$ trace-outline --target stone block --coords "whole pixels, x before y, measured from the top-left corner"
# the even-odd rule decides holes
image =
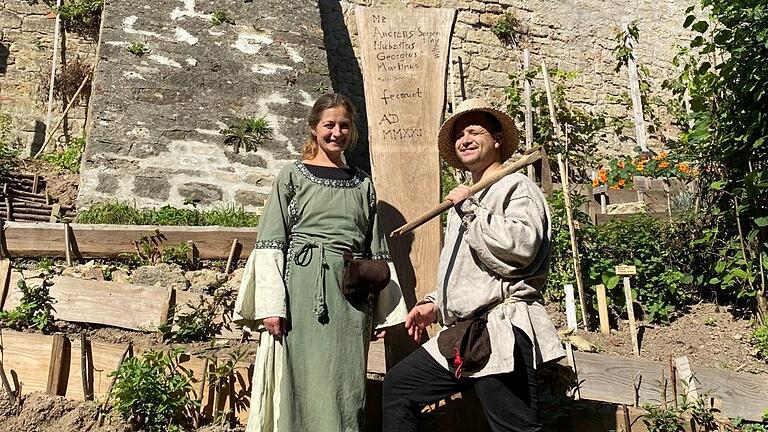
[[[479,23],[480,14],[479,13],[463,11],[458,11],[457,22],[462,23],[468,24],[473,26]]]
[[[263,205],[269,195],[260,192],[249,190],[238,190],[235,195],[235,203],[245,206],[259,206]]]
[[[22,25],[22,17],[15,13],[9,10],[5,9],[0,11],[0,28],[7,30],[21,29]]]
[[[478,1],[473,1],[469,2],[469,7],[471,11],[476,12],[485,12],[486,8],[486,7],[485,3]]]
[[[223,194],[222,189],[217,186],[209,184],[194,182],[177,186],[177,191],[186,202],[195,202],[204,205],[219,202],[222,200]]]
[[[170,184],[167,178],[163,177],[156,177],[140,175],[135,177],[134,182],[133,193],[139,197],[148,198],[164,201],[169,198],[170,188]]]
[[[498,21],[500,17],[496,14],[492,13],[482,13],[479,18],[479,22],[482,24],[490,27],[495,25]]]

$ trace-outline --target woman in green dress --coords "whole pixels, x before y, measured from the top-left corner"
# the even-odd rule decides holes
[[[328,93],[317,100],[308,118],[309,136],[302,150],[302,158],[282,169],[276,178],[259,225],[258,241],[248,260],[235,308],[235,321],[261,333],[256,357],[248,431],[269,432],[337,431],[342,432],[357,432],[363,429],[365,417],[365,389],[367,352],[371,335],[381,336],[384,328],[402,323],[407,313],[394,268],[390,265],[392,280],[372,301],[349,302],[341,292],[340,285],[343,274],[343,253],[349,252],[358,257],[389,260],[387,245],[377,217],[375,192],[370,177],[360,170],[346,165],[343,153],[356,139],[354,107],[346,97]]]

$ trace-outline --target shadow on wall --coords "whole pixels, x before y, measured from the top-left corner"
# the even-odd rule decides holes
[[[330,77],[334,92],[348,96],[358,109],[357,123],[359,135],[357,146],[348,156],[350,163],[370,173],[370,167],[367,116],[366,114],[362,72],[354,53],[348,30],[345,24],[343,12],[339,0],[319,0],[321,23]]]
[[[6,43],[0,42],[0,74],[5,74],[7,70],[7,64],[8,58],[10,54],[7,45],[6,47]]]

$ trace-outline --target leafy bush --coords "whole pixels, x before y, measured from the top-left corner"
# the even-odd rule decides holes
[[[79,173],[81,156],[86,144],[86,140],[84,136],[71,139],[68,146],[62,150],[55,153],[44,154],[41,158],[49,162],[53,165],[60,169],[69,171],[73,173]]]
[[[180,426],[186,425],[200,404],[192,395],[193,372],[179,365],[182,349],[174,349],[169,352],[150,350],[143,353],[141,357],[132,357],[127,359],[110,375],[116,378],[111,397],[113,408],[126,420],[139,429],[151,432],[175,430],[183,430]]]
[[[564,198],[562,190],[556,190],[549,199],[549,203],[551,211],[551,227],[552,231],[550,271],[544,294],[548,301],[561,302],[564,298],[563,285],[568,284],[576,284],[572,257],[570,236],[567,222]],[[585,246],[587,246],[585,235],[590,229],[590,220],[589,215],[577,209],[586,199],[582,194],[572,193],[570,198],[573,218],[578,223],[580,228],[575,231],[581,254],[586,252]]]
[[[65,29],[84,37],[94,37],[98,35],[99,28],[103,4],[103,0],[70,0],[63,3],[58,10],[61,21]]]
[[[48,330],[53,321],[53,303],[54,299],[49,295],[49,289],[50,283],[46,278],[41,285],[30,286],[23,279],[18,282],[17,287],[22,291],[22,295],[19,305],[11,311],[0,311],[0,324],[7,327],[18,330],[33,328],[44,332]]]
[[[130,53],[138,57],[142,57],[146,54],[149,53],[149,49],[141,42],[133,42],[125,49]]]
[[[0,112],[0,175],[7,175],[18,165],[18,152],[14,146],[14,138],[11,131],[12,119],[10,115]]]
[[[614,158],[608,162],[608,167],[600,169],[592,182],[593,188],[602,185],[606,185],[611,188],[621,189],[634,187],[633,181],[635,176],[643,176],[653,178],[661,178],[659,177],[689,179],[692,171],[690,165],[674,155],[670,155],[666,150],[651,158],[642,154],[634,156],[625,156],[618,158]]]
[[[683,423],[679,410],[673,407],[668,408],[650,404],[646,404],[642,407],[647,411],[642,417],[643,422],[647,427],[649,432],[684,432]]]
[[[181,209],[168,206],[164,206],[158,209],[138,209],[133,205],[123,202],[115,201],[94,204],[89,208],[80,212],[77,217],[77,223],[102,224],[135,225],[195,226],[207,226],[214,225],[232,227],[257,227],[259,218],[256,214],[246,212],[243,208],[230,205],[213,208],[209,210],[187,209]]]
[[[519,20],[511,13],[506,13],[506,14],[496,21],[496,23],[491,27],[491,31],[501,41],[508,44],[516,44],[519,38],[518,34],[519,32],[518,28],[520,24]]]

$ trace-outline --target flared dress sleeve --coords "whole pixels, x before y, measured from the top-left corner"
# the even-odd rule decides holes
[[[371,185],[369,196],[371,220],[370,252],[372,259],[382,259],[388,261],[391,277],[390,281],[386,288],[377,295],[374,302],[374,315],[373,319],[374,327],[379,329],[393,326],[404,322],[408,312],[405,303],[398,277],[386,241],[386,236],[380,223],[377,210],[377,201],[375,191]]]
[[[286,288],[284,280],[285,258],[290,227],[290,216],[289,207],[295,195],[295,191],[288,170],[284,169],[276,179],[259,223],[258,239],[247,261],[235,306],[233,321],[251,330],[257,330],[265,317],[287,317]]]

